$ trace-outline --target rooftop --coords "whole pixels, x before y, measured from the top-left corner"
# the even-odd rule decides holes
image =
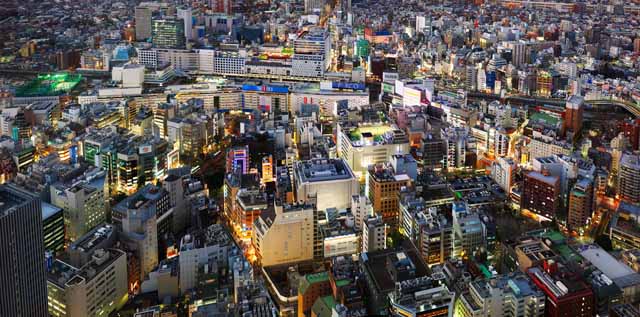
[[[344,160],[340,159],[311,159],[313,160],[295,162],[294,169],[297,176],[302,183],[352,179],[354,178],[353,173]]]
[[[43,221],[56,214],[63,211],[62,210],[62,209],[58,207],[48,203],[44,202],[41,203],[42,207],[42,217]]]
[[[640,279],[640,275],[631,269],[630,267],[619,261],[599,246],[595,245],[584,245],[579,248],[580,254],[598,269],[603,272],[606,276],[615,281],[617,278],[621,278],[630,275],[637,275]]]
[[[203,248],[216,245],[221,246],[231,245],[231,239],[227,232],[221,224],[213,224],[207,228],[184,236],[181,240],[180,245],[180,252],[196,249]]]

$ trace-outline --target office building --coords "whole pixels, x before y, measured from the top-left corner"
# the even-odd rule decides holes
[[[515,181],[516,171],[517,165],[513,159],[501,157],[497,161],[492,164],[491,171],[491,176],[494,181],[508,194]]]
[[[524,183],[522,190],[521,208],[529,211],[547,219],[553,219],[558,211],[560,204],[560,178],[557,176],[552,176],[538,172],[534,171],[525,174]]]
[[[411,191],[402,191],[400,195],[400,232],[412,241],[422,256],[424,260],[429,266],[444,263],[447,259],[451,257],[453,250],[453,232],[452,223],[434,207],[427,208],[425,201],[422,197],[416,197],[415,192]]]
[[[263,211],[267,210],[269,205],[267,195],[264,191],[256,189],[241,188],[237,193],[235,207],[230,219],[234,227],[234,234],[241,239],[249,241],[251,239],[253,227],[255,220],[258,219]]]
[[[399,209],[399,195],[401,189],[410,186],[411,180],[407,174],[397,174],[390,164],[386,163],[382,164],[377,164],[369,166],[365,192],[367,192],[372,203],[374,213],[382,216],[383,221],[392,228],[397,228],[400,220]]]
[[[610,220],[609,229],[609,236],[614,247],[625,250],[636,249],[640,249],[640,220],[640,206],[634,204],[630,204],[623,201],[620,203],[618,208]]]
[[[51,200],[52,204],[64,210],[66,235],[66,240],[72,242],[85,234],[98,225],[106,221],[107,213],[107,208],[103,191],[85,183],[86,184],[80,184],[70,187],[60,184],[51,187]]]
[[[112,214],[112,221],[120,233],[120,237],[129,250],[133,250],[135,255],[140,262],[140,266],[136,272],[129,272],[132,274],[139,277],[140,281],[158,265],[159,257],[159,237],[172,232],[173,224],[173,210],[170,206],[170,199],[168,193],[162,188],[151,184],[144,187],[134,194],[128,197],[113,207]]]
[[[311,14],[315,12],[313,11],[317,11],[322,12],[324,9],[325,0],[304,0],[304,8],[306,13]]]
[[[226,172],[230,173],[237,170],[242,174],[247,174],[249,170],[249,149],[247,145],[243,147],[236,147],[229,149],[227,153],[226,166]]]
[[[461,201],[457,201],[452,204],[453,232],[453,257],[462,258],[472,257],[476,252],[483,248],[486,248],[486,234],[484,226],[478,214],[469,210],[467,204]]]
[[[363,229],[364,224],[366,220],[369,216],[373,215],[373,211],[371,203],[369,199],[366,195],[353,195],[351,202],[351,213],[354,218],[354,228],[359,231]]]
[[[344,159],[358,178],[363,178],[367,176],[368,166],[391,161],[392,156],[396,154],[408,154],[410,147],[408,137],[405,132],[392,126],[384,124],[360,123],[355,123],[338,123],[337,142],[337,149],[339,157]]]
[[[567,100],[566,105],[564,121],[565,126],[565,130],[571,131],[574,133],[578,133],[581,131],[583,122],[584,102],[584,98],[580,96],[573,95]]]
[[[317,209],[322,211],[329,208],[346,209],[351,207],[351,200],[354,195],[358,194],[360,188],[358,181],[349,167],[343,159],[313,159],[308,161],[302,161],[294,162],[293,172],[294,174],[294,183],[296,195],[298,201],[309,202],[313,200],[317,200]]]
[[[618,189],[617,193],[621,200],[634,204],[640,203],[640,156],[629,154],[623,154],[620,160],[618,175]]]
[[[152,8],[145,6],[139,6],[135,8],[135,26],[136,40],[139,41],[150,38],[152,35],[151,29],[152,25]]]
[[[567,272],[558,272],[552,264],[547,272],[539,267],[530,268],[527,273],[535,285],[546,295],[545,308],[545,316],[553,317],[568,316],[588,317],[593,316],[595,312],[593,290],[581,278]]]
[[[583,178],[575,184],[569,195],[568,226],[573,230],[578,230],[588,224],[588,220],[591,218],[593,206],[593,185],[591,180],[587,178]]]
[[[4,254],[0,258],[0,280],[3,290],[0,294],[0,316],[39,317],[47,317],[47,297],[45,263],[45,251],[43,243],[43,227],[41,201],[32,194],[14,185],[1,185],[0,190],[0,245]]]
[[[154,19],[152,22],[152,42],[154,47],[159,48],[172,48],[176,49],[185,48],[185,33],[184,26],[185,24],[183,20],[167,18],[169,19]]]
[[[317,227],[316,216],[317,212],[314,206],[309,204],[283,205],[276,204],[271,212],[263,212],[255,222],[252,239],[252,243],[258,260],[263,267],[284,264],[288,264],[313,260],[315,248]]]
[[[509,275],[502,275],[494,277],[488,280],[481,279],[468,284],[468,291],[461,294],[458,299],[455,307],[457,316],[466,317],[499,317],[503,316],[542,317],[545,313],[545,294],[524,274],[519,272]]]
[[[199,280],[204,277],[198,272],[205,274],[213,273],[217,274],[219,269],[226,268],[231,249],[235,246],[232,242],[231,238],[221,224],[214,224],[207,228],[186,235],[181,239],[179,249],[179,269],[180,267],[179,277],[180,293],[185,294],[197,286]]]
[[[42,215],[43,227],[44,247],[45,251],[48,251],[55,255],[56,254],[64,249],[65,237],[65,226],[63,209],[47,203],[42,202]]]
[[[93,252],[90,262],[78,268],[59,260],[55,260],[47,269],[47,289],[49,304],[49,315],[58,317],[107,316],[124,306],[128,300],[127,269],[127,257],[125,252],[117,249],[100,249]]]
[[[372,252],[386,249],[387,244],[386,241],[386,233],[388,228],[387,224],[383,221],[381,216],[377,216],[369,215],[365,220],[363,224],[362,243],[362,252]]]
[[[184,24],[183,28],[184,30],[184,34],[186,41],[193,39],[193,20],[192,9],[187,7],[177,8],[177,18],[183,20]]]

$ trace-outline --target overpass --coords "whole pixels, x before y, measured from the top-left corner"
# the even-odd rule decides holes
[[[503,1],[497,0],[499,1],[490,1],[498,4],[502,4],[503,6],[514,7],[521,7],[525,6],[532,7],[538,9],[548,9],[563,10],[572,11],[576,3],[574,2],[568,3],[564,2],[546,1],[531,1],[513,0]],[[637,14],[640,13],[640,6],[631,4],[624,4],[624,10],[625,14],[629,14],[633,13]],[[594,11],[598,8],[598,4],[585,3],[586,8],[589,10]]]
[[[540,106],[549,110],[557,111],[564,108],[566,104],[566,99],[562,98],[551,98],[537,97],[518,95],[507,95],[502,98],[498,95],[479,92],[468,92],[467,97],[472,99],[497,100],[504,102],[514,101],[524,104]],[[585,103],[595,107],[615,106],[623,108],[636,117],[640,119],[640,103],[635,103],[629,100],[611,97],[608,99],[592,99],[594,100],[585,99]]]
[[[630,101],[617,98],[612,98],[610,99],[603,99],[589,100],[585,100],[585,103],[589,104],[594,107],[611,106],[611,105],[620,107],[626,110],[637,118],[640,118],[640,104],[634,103]]]

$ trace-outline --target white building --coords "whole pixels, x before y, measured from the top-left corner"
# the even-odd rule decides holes
[[[470,283],[468,288],[469,292],[461,294],[456,305],[456,311],[460,316],[471,317],[497,317],[509,315],[527,317],[539,317],[544,316],[546,295],[523,273],[516,273],[512,275],[503,275],[491,278],[490,280],[481,279]]]
[[[121,84],[123,88],[141,87],[144,82],[145,76],[145,66],[140,64],[126,64],[119,67],[113,67],[112,72],[112,80]]]
[[[354,227],[358,230],[362,230],[365,222],[369,216],[373,215],[373,211],[371,202],[366,195],[353,195],[351,202],[351,212],[354,217]]]
[[[501,157],[497,161],[493,163],[491,171],[491,176],[494,181],[508,194],[511,188],[515,181],[515,173],[517,165],[513,159]]]
[[[309,202],[313,199],[317,199],[317,210],[323,210],[330,208],[343,209],[350,208],[353,195],[359,194],[359,186],[358,181],[349,167],[343,159],[314,159],[307,161],[299,161],[294,163],[294,183],[297,201],[302,201]]]
[[[391,161],[393,155],[400,154],[408,154],[410,147],[408,138],[405,132],[393,126],[389,125],[368,123],[368,124],[339,123],[337,129],[337,148],[339,156],[345,160],[357,177],[362,177],[367,173],[369,165],[387,162]]]
[[[386,249],[386,235],[387,225],[382,221],[382,217],[380,215],[376,216],[370,215],[365,221],[363,226],[362,241],[362,252],[374,252],[374,251]]]

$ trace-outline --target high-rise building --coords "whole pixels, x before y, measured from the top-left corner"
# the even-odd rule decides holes
[[[567,274],[564,272],[556,272],[554,265],[550,265],[551,269],[546,271],[539,267],[530,268],[527,273],[536,286],[545,293],[546,297],[545,308],[545,316],[551,317],[570,316],[584,317],[593,316],[595,312],[595,300],[592,288],[574,274]]]
[[[314,259],[316,249],[317,213],[315,206],[308,204],[286,205],[288,204],[279,205],[277,204],[273,207],[275,212],[267,213],[262,213],[256,221],[254,225],[252,240],[252,244],[255,249],[255,253],[259,262],[263,266],[268,266],[300,262],[309,261]]]
[[[501,157],[497,161],[493,163],[491,170],[491,175],[494,181],[508,194],[511,190],[511,186],[514,184],[515,180],[516,169],[517,165],[513,159]]]
[[[1,185],[0,190],[0,246],[4,253],[0,258],[0,280],[3,290],[0,294],[0,316],[34,317],[47,316],[47,296],[45,262],[45,256],[41,202],[36,196],[14,185]]]
[[[187,8],[178,8],[177,11],[177,16],[178,18],[183,20],[184,24],[184,35],[187,42],[193,38],[192,33],[193,35],[193,19],[192,12],[191,8],[185,7]]]
[[[416,197],[414,192],[403,192],[400,197],[401,229],[401,233],[409,238],[414,244],[428,265],[442,264],[451,256],[453,249],[453,230],[451,222],[447,220],[445,216],[438,213],[437,208],[427,208],[422,197]]]
[[[185,36],[184,21],[179,19],[169,18],[167,19],[154,19],[152,22],[152,42],[155,48],[185,48]]]
[[[416,32],[424,32],[424,30],[426,27],[426,17],[422,15],[418,15],[420,16],[416,16]]]
[[[88,184],[80,184],[69,187],[61,185],[51,186],[51,200],[52,204],[64,210],[65,219],[66,239],[71,242],[84,235],[98,225],[106,221],[107,210],[102,189],[98,189]]]
[[[214,224],[207,228],[186,235],[181,239],[179,248],[180,252],[179,260],[180,274],[179,284],[181,293],[185,294],[196,287],[200,277],[198,272],[209,273],[205,270],[216,273],[211,269],[226,267],[230,255],[230,251],[235,245],[222,225],[218,224]]]
[[[312,13],[317,10],[321,11],[324,10],[325,1],[323,0],[305,0],[304,3],[304,8],[306,13]]]
[[[541,173],[539,172],[533,171],[525,174],[524,183],[522,190],[521,208],[529,211],[548,219],[553,219],[560,205],[560,177]]]
[[[101,249],[94,251],[89,262],[78,268],[56,259],[48,268],[47,277],[47,289],[49,304],[49,312],[51,316],[62,317],[89,316],[109,316],[110,313],[122,308],[128,299],[127,270],[127,257],[125,252],[117,249]]]
[[[464,167],[466,163],[466,150],[468,135],[467,130],[462,128],[448,128],[441,131],[441,136],[444,141],[444,152],[443,169],[455,169]]]
[[[362,230],[366,220],[369,216],[373,215],[373,211],[370,199],[365,195],[353,195],[351,202],[351,212],[354,218],[354,227],[358,230]]]
[[[392,156],[396,154],[408,154],[410,149],[409,139],[406,133],[392,125],[376,123],[344,122],[340,122],[337,128],[337,147],[338,155],[346,161],[356,176],[364,178],[366,176],[369,165],[387,162],[391,161]]]
[[[587,220],[591,217],[593,204],[593,184],[591,180],[587,178],[583,178],[576,183],[570,193],[569,198],[568,224],[571,229],[575,230],[585,226],[587,224]]]
[[[317,210],[323,210],[330,208],[345,209],[351,207],[351,197],[359,192],[360,187],[356,178],[350,168],[343,159],[313,159],[308,161],[299,161],[294,163],[294,183],[296,195],[298,201],[309,202],[314,199],[317,200]]]
[[[461,294],[458,299],[455,306],[456,316],[467,317],[477,316],[496,317],[510,315],[528,317],[539,317],[544,316],[545,310],[545,295],[524,273],[516,273],[512,275],[503,275],[494,277],[489,280],[480,279],[476,281],[469,283],[468,291]]]
[[[373,252],[386,249],[386,237],[387,225],[383,222],[382,217],[370,215],[366,219],[363,225],[362,248],[362,252]]]
[[[261,182],[264,183],[268,183],[273,181],[274,179],[274,170],[273,157],[271,155],[263,157],[262,162],[262,175]]]
[[[44,240],[44,249],[55,254],[64,249],[65,235],[64,213],[62,208],[43,202],[42,203],[43,234]]]
[[[584,103],[584,98],[580,96],[576,96],[574,95],[569,98],[566,103],[565,117],[564,120],[566,130],[569,130],[575,133],[577,133],[581,130],[583,121]]]
[[[114,224],[121,234],[120,236],[130,250],[133,250],[135,255],[140,262],[140,266],[136,272],[130,273],[139,277],[140,281],[157,266],[159,259],[159,253],[158,242],[159,238],[171,233],[173,221],[173,210],[170,206],[170,201],[169,194],[162,188],[150,184],[144,187],[134,194],[128,197],[113,207],[112,214],[112,219]]]
[[[152,9],[149,7],[143,7],[139,6],[135,8],[135,22],[136,40],[141,41],[150,38],[152,35],[151,29],[152,25]]]
[[[236,170],[240,171],[241,174],[247,174],[249,170],[249,149],[247,145],[243,147],[236,147],[229,149],[227,153],[226,166],[226,172],[230,173]]]
[[[212,12],[223,13],[229,15],[231,15],[233,11],[232,12],[232,8],[233,0],[208,0],[207,2],[209,7],[214,11]]]
[[[384,222],[393,228],[398,228],[399,220],[399,195],[400,191],[403,187],[407,187],[411,184],[411,180],[407,174],[396,174],[394,169],[389,163],[372,165],[368,169],[368,176],[365,190],[368,194],[373,206],[374,213],[382,216]]]
[[[536,92],[538,96],[546,97],[550,97],[552,92],[553,87],[552,82],[552,75],[549,71],[543,70],[538,71],[536,80],[537,86]]]
[[[506,47],[512,51],[512,64],[517,67],[522,65],[523,64],[527,63],[526,57],[527,45],[526,43],[520,42],[508,42],[507,44],[506,42]]]
[[[478,214],[469,210],[467,204],[461,201],[453,202],[452,208],[453,224],[453,256],[459,258],[465,258],[473,256],[474,253],[484,247],[486,242],[486,237],[482,222]]]
[[[640,155],[623,154],[620,160],[618,175],[618,189],[617,193],[621,200],[635,204],[640,203]]]

